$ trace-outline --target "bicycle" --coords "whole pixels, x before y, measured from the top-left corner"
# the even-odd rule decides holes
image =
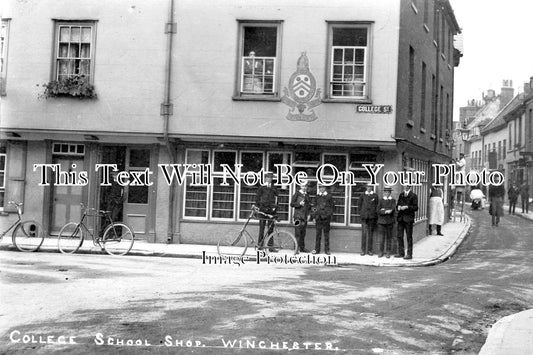
[[[249,239],[256,250],[262,250],[267,254],[271,252],[290,255],[295,255],[298,251],[298,243],[294,235],[286,231],[279,230],[277,227],[278,217],[275,215],[271,215],[260,211],[256,206],[252,206],[250,213],[242,228],[238,231],[224,236],[220,238],[217,244],[217,251],[220,256],[236,255],[241,256],[245,254],[249,244]],[[257,242],[247,230],[249,224],[251,219],[259,219],[263,218],[273,223],[273,232],[264,239],[262,245]]]
[[[111,211],[104,211],[86,207],[81,203],[83,214],[79,223],[74,222],[70,222],[63,226],[59,233],[58,240],[58,247],[60,252],[66,254],[72,254],[79,250],[83,243],[87,232],[92,238],[93,244],[99,247],[111,255],[121,256],[127,254],[131,249],[134,243],[135,236],[132,228],[122,222],[114,222],[110,215]],[[86,218],[90,216],[105,218],[109,224],[104,230],[101,236],[95,236],[89,229],[85,223]]]
[[[28,252],[33,252],[38,250],[41,246],[44,240],[44,229],[40,223],[34,220],[28,220],[22,221],[22,207],[23,203],[16,203],[12,200],[7,203],[16,207],[18,219],[4,232],[0,236],[0,240],[12,229],[14,228],[12,235],[12,243],[19,251]]]

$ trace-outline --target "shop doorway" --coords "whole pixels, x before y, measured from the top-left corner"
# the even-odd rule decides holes
[[[147,239],[150,218],[149,211],[149,186],[121,186],[114,180],[111,186],[100,186],[100,209],[111,211],[114,219],[118,221],[123,221],[133,228],[136,235],[136,239]],[[116,164],[119,171],[127,171],[129,172],[142,171],[150,167],[151,148],[142,148],[122,146],[104,146],[102,149],[101,162],[104,164]],[[130,177],[130,183],[135,180]]]

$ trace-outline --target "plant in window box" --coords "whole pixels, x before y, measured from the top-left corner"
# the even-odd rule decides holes
[[[87,77],[83,76],[74,76],[61,80],[54,80],[43,85],[45,89],[43,94],[39,97],[46,99],[53,97],[76,97],[81,99],[86,98],[96,98],[97,96],[94,85],[90,84]]]

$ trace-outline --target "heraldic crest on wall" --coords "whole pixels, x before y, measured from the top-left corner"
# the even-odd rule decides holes
[[[316,81],[309,69],[309,61],[306,55],[303,51],[297,62],[297,68],[296,72],[292,74],[289,80],[289,85],[283,89],[284,95],[280,100],[291,108],[286,117],[289,121],[303,121],[310,122],[319,118],[312,109],[321,104],[321,89],[316,89]]]

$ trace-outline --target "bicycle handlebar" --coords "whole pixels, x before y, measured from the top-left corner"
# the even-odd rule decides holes
[[[98,214],[106,215],[111,213],[111,211],[100,210],[93,208],[88,207],[86,206],[82,203],[80,203],[82,210],[86,211],[85,212],[85,213],[90,212],[95,212]]]
[[[14,205],[17,211],[17,213],[19,217],[19,219],[22,218],[22,210],[23,202],[17,203],[14,201],[8,201],[8,205]]]
[[[275,219],[279,217],[276,215],[267,214],[267,213],[260,211],[260,210],[257,206],[253,205],[252,204],[251,211],[252,216],[254,214],[252,213],[257,213],[266,217],[270,219]]]

